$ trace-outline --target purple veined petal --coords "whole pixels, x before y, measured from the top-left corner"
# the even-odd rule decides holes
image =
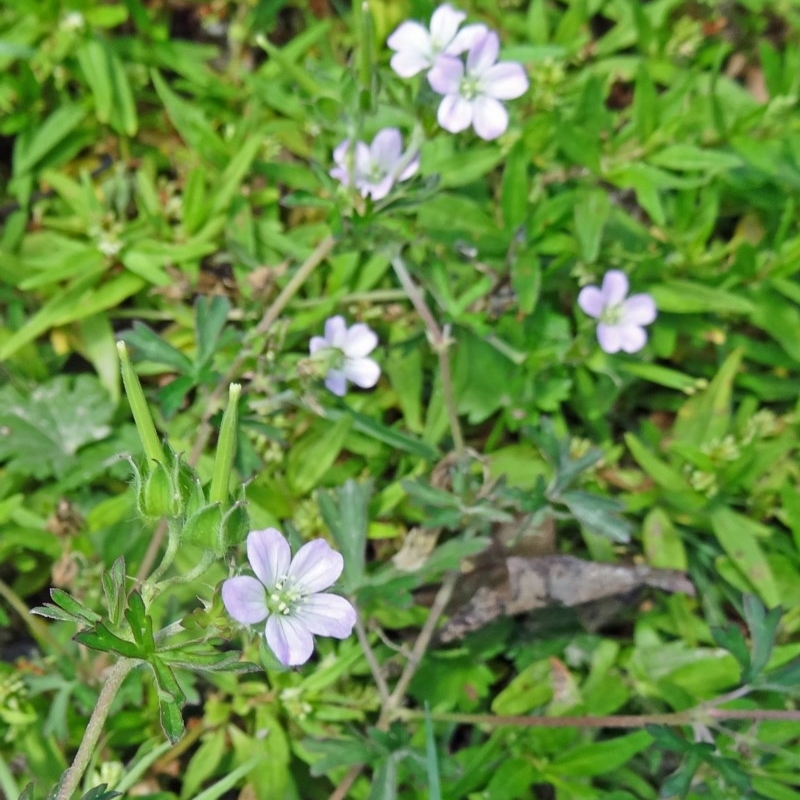
[[[448,4],[443,4],[434,11],[431,18],[430,27],[430,35],[434,50],[442,50],[448,46],[455,37],[460,25],[466,17],[465,13],[457,10]]]
[[[287,574],[291,561],[291,552],[287,539],[276,529],[267,527],[267,529],[250,532],[247,538],[247,552],[250,565],[258,579],[268,588],[273,587],[280,578]]]
[[[464,76],[464,66],[460,59],[449,56],[440,56],[428,73],[427,78],[432,89],[440,95],[458,94],[461,82]]]
[[[349,637],[356,622],[356,611],[350,602],[344,598],[337,595],[325,593],[317,593],[307,598],[296,612],[297,618],[315,635],[329,636],[341,639]]]
[[[651,323],[656,319],[657,311],[654,299],[650,295],[643,293],[630,296],[623,304],[624,322],[639,325],[646,325]]]
[[[456,94],[451,94],[444,97],[439,106],[437,114],[437,119],[441,127],[451,133],[457,133],[462,131],[469,127],[472,122],[473,110],[471,103],[460,96]]]
[[[224,581],[221,590],[222,601],[229,615],[235,620],[243,624],[254,624],[263,621],[270,614],[266,604],[266,588],[260,581],[248,576],[238,576]]]
[[[402,155],[402,136],[400,132],[397,128],[385,128],[378,132],[374,138],[370,148],[370,156],[373,163],[379,165],[386,173],[391,173]]]
[[[378,337],[365,323],[358,323],[351,326],[347,333],[343,348],[346,357],[351,358],[361,358],[368,355],[378,345]]]
[[[445,54],[453,56],[458,55],[472,48],[472,47],[477,40],[489,32],[487,27],[484,24],[478,23],[466,26],[457,33],[455,37],[444,51]]]
[[[604,276],[601,289],[604,299],[606,307],[620,304],[625,298],[628,292],[629,285],[627,277],[621,270],[609,270]]]
[[[599,288],[595,286],[586,286],[580,292],[576,301],[583,312],[592,317],[599,318],[605,307],[605,302],[603,294]]]
[[[491,97],[480,96],[476,98],[472,103],[473,115],[473,126],[478,136],[487,141],[495,139],[504,133],[508,126],[508,114],[502,104],[497,100]]]
[[[267,620],[265,628],[266,641],[278,660],[286,666],[296,666],[305,663],[310,657],[313,651],[313,638],[311,633],[302,621],[291,615],[271,614]]]
[[[486,72],[496,62],[499,51],[499,39],[497,34],[492,31],[487,31],[485,35],[476,39],[467,56],[467,62],[466,69],[468,74],[479,76]]]
[[[408,164],[401,174],[395,179],[399,181],[404,181],[413,176],[418,170],[420,162],[420,157],[418,153]]]
[[[359,189],[363,197],[371,196],[373,200],[377,201],[382,199],[388,195],[394,183],[394,179],[392,175],[386,175],[381,181],[362,181],[359,185]]]
[[[599,323],[597,327],[597,338],[601,348],[607,353],[612,354],[618,352],[622,347],[622,335],[620,327],[615,325],[610,325],[603,323]]]
[[[361,388],[365,389],[374,387],[379,380],[381,371],[379,365],[373,359],[367,358],[357,358],[355,359],[346,359],[343,370],[346,378],[353,383]]]
[[[642,349],[645,345],[647,341],[647,334],[644,328],[634,324],[624,324],[617,327],[620,333],[620,345],[622,350],[627,353],[633,353]]]
[[[480,83],[480,88],[483,93],[491,97],[501,100],[515,99],[523,95],[528,89],[529,83],[523,67],[519,64],[514,62],[503,62],[490,67],[482,76]]]
[[[314,355],[313,354],[328,347],[328,343],[323,337],[317,336],[313,336],[310,340],[309,344],[310,354]]]
[[[344,318],[340,314],[327,319],[324,328],[325,340],[329,346],[341,348],[346,338],[347,330]]]
[[[347,385],[345,375],[343,371],[334,369],[330,369],[325,378],[325,384],[329,391],[342,398],[346,393]]]
[[[303,545],[298,551],[293,559],[288,573],[293,586],[305,594],[311,594],[328,588],[337,580],[343,569],[343,559],[340,553],[332,549],[324,539],[315,539]]]

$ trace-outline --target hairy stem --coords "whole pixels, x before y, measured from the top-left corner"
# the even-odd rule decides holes
[[[59,785],[55,800],[71,800],[86,770],[95,751],[112,703],[123,681],[128,674],[139,662],[137,659],[121,658],[110,670],[84,733],[82,741],[70,767],[65,772]]]
[[[431,345],[438,356],[444,401],[450,425],[455,454],[460,457],[464,451],[464,439],[457,413],[450,366],[449,349],[453,342],[449,335],[449,326],[440,327],[426,303],[422,292],[414,282],[402,258],[398,255],[393,255],[391,261],[395,272],[407,296],[425,325]]]

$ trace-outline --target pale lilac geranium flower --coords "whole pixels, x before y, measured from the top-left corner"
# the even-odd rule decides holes
[[[641,293],[627,297],[629,286],[627,276],[619,270],[610,270],[604,276],[601,287],[591,286],[584,287],[579,294],[577,303],[586,314],[599,320],[597,328],[597,337],[601,348],[608,353],[615,353],[621,350],[628,353],[633,353],[643,348],[647,340],[647,334],[643,326],[650,324],[655,320],[657,313],[655,302],[649,294]]]
[[[455,56],[469,49],[475,40],[488,30],[483,24],[469,25],[459,31],[459,27],[466,17],[465,13],[457,10],[448,4],[443,4],[436,9],[432,16],[429,30],[417,21],[408,21],[401,24],[387,39],[387,45],[395,52],[390,61],[391,68],[403,78],[409,78],[433,66],[440,55]]]
[[[371,145],[358,141],[353,144],[349,139],[342,142],[334,151],[333,155],[336,166],[328,173],[345,186],[354,185],[364,197],[370,196],[376,201],[384,198],[389,192],[396,181],[403,181],[415,174],[419,165],[419,156],[404,153],[401,132],[395,128],[386,128],[377,133]]]
[[[428,80],[433,90],[444,96],[439,106],[437,117],[441,127],[452,133],[458,133],[472,125],[478,136],[485,140],[492,140],[504,133],[508,126],[508,114],[500,101],[519,97],[527,91],[529,85],[527,77],[522,66],[515,62],[497,62],[499,50],[499,39],[496,33],[488,31],[473,43],[468,52],[465,66],[460,59],[447,56],[440,57],[428,74]]]
[[[372,359],[367,357],[377,345],[378,339],[376,335],[366,324],[358,323],[348,328],[342,316],[333,316],[326,321],[324,337],[314,336],[310,341],[310,351],[312,355],[328,356],[330,360],[325,382],[328,389],[340,397],[346,393],[347,380],[362,388],[373,388],[380,377],[380,366]]]
[[[255,625],[266,621],[264,631],[267,644],[281,663],[288,667],[306,663],[313,651],[313,635],[329,636],[342,639],[350,635],[356,620],[356,610],[345,598],[322,591],[330,587],[339,577],[343,569],[343,558],[322,539],[315,539],[303,545],[293,558],[286,538],[275,528],[267,528],[249,533],[247,540],[248,561],[256,577],[238,575],[223,582],[221,593],[224,606],[232,618],[245,625]]]

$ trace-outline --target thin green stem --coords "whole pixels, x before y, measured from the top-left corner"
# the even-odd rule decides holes
[[[767,720],[800,721],[800,710],[748,709],[729,709],[709,708],[704,704],[686,711],[655,714],[595,716],[575,716],[553,717],[525,715],[493,715],[458,713],[445,713],[429,712],[434,721],[495,727],[578,728],[640,728],[652,724],[657,725],[684,726],[699,722],[730,720],[762,721]],[[425,720],[425,712],[411,709],[396,709],[395,719],[412,720]]]
[[[449,326],[440,327],[426,303],[422,292],[414,282],[402,258],[396,254],[390,259],[395,272],[408,298],[424,323],[432,347],[438,356],[443,395],[451,431],[455,453],[459,458],[465,451],[464,439],[459,420],[453,387],[449,356],[449,349],[454,342],[449,334]]]
[[[55,800],[71,800],[94,754],[113,701],[124,679],[140,661],[135,659],[121,658],[110,670],[99,696],[94,710],[90,718],[80,745],[71,765],[64,774],[58,788]]]

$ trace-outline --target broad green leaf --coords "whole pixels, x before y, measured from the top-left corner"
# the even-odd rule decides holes
[[[593,263],[599,255],[604,228],[610,215],[611,205],[607,192],[601,189],[592,189],[580,193],[574,208],[574,215],[575,229],[580,247],[581,258],[589,264]]]
[[[738,372],[742,357],[742,350],[736,350],[731,352],[707,388],[686,401],[679,410],[672,434],[675,441],[698,447],[719,440],[729,431],[731,423],[731,406],[733,382]]]
[[[694,314],[707,312],[753,314],[755,310],[754,304],[748,299],[738,294],[692,281],[679,279],[665,284],[651,286],[650,291],[660,311],[681,314]]]
[[[454,154],[444,154],[437,156],[427,150],[423,149],[421,175],[440,174],[440,188],[451,188],[463,186],[475,182],[495,167],[503,160],[504,154],[498,147],[473,147],[468,150]]]
[[[82,122],[86,115],[86,110],[79,105],[61,104],[48,118],[41,123],[33,134],[29,136],[19,136],[15,142],[13,157],[13,173],[16,178],[30,172],[74,130]]]
[[[501,208],[504,222],[507,229],[514,230],[524,222],[528,213],[528,193],[529,189],[528,170],[532,156],[522,140],[514,145],[508,155],[503,171],[501,194]]]
[[[193,363],[186,355],[175,348],[146,325],[138,321],[134,321],[133,329],[125,333],[123,337],[124,342],[134,348],[138,360],[145,360],[170,367],[182,375],[191,375],[193,371]]]
[[[553,759],[550,768],[558,774],[580,777],[606,774],[622,766],[630,760],[633,756],[651,746],[653,742],[651,735],[647,731],[641,730],[634,733],[616,737],[603,741],[597,741],[580,745]]]
[[[321,514],[344,558],[344,584],[346,592],[351,593],[359,587],[363,579],[365,564],[366,541],[369,523],[368,505],[372,494],[372,482],[359,483],[351,479],[332,491],[320,491],[317,496]]]
[[[737,154],[700,148],[694,145],[680,143],[669,145],[649,157],[648,161],[657,166],[678,171],[699,171],[709,175],[730,170],[742,166],[742,160]]]
[[[299,441],[292,446],[287,457],[287,480],[294,491],[299,495],[305,494],[318,485],[320,481],[333,465],[340,453],[351,425],[351,419],[346,415],[342,415],[340,419],[332,425],[328,421],[317,420]]]
[[[226,210],[235,196],[239,193],[242,182],[250,169],[255,156],[262,144],[261,136],[254,132],[247,137],[245,141],[232,157],[221,176],[216,183],[209,215],[214,216]]]
[[[759,542],[769,530],[763,526],[732,510],[725,506],[717,506],[711,513],[711,521],[714,534],[725,552],[741,573],[755,589],[765,604],[770,608],[780,606],[779,591],[762,548]]]
[[[687,555],[682,539],[675,528],[669,515],[662,508],[654,508],[647,515],[643,524],[643,541],[647,562],[651,567],[686,571],[688,562]]]
[[[518,715],[530,713],[539,707],[546,705],[551,699],[553,694],[552,681],[552,668],[548,660],[540,660],[533,662],[515,675],[511,682],[500,691],[492,702],[491,709],[494,714],[503,715]]]
[[[195,306],[195,327],[197,346],[196,364],[205,364],[213,358],[222,331],[227,321],[231,306],[229,300],[225,297],[216,295],[211,298],[204,296],[199,297]]]
[[[80,447],[105,439],[111,433],[110,422],[114,409],[104,389],[93,376],[84,374],[76,377],[59,376],[24,393],[10,385],[0,388],[0,426],[9,433],[0,437],[0,460],[6,461],[9,467],[18,473],[39,478],[50,476],[62,477],[68,472]]]

